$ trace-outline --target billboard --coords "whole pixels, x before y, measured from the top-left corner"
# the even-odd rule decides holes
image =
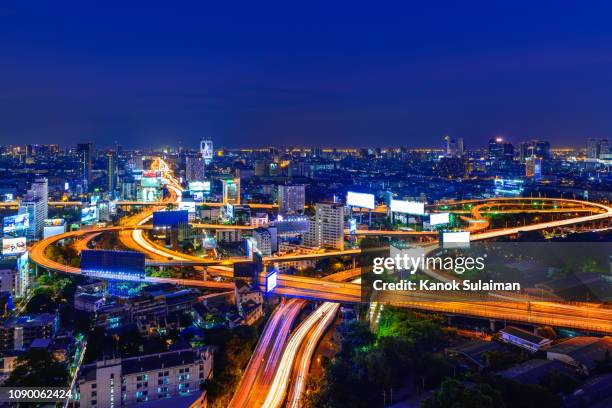
[[[195,213],[196,211],[196,205],[195,201],[180,201],[178,205],[179,210],[185,210],[189,212],[190,213]]]
[[[54,219],[47,219],[44,221],[43,236],[45,238],[61,234],[65,232],[65,220],[60,218]]]
[[[446,213],[431,213],[429,222],[431,226],[443,224],[448,224],[450,221],[450,215],[447,211]]]
[[[191,192],[204,192],[209,193],[211,190],[211,182],[209,181],[195,181],[193,182],[189,182],[188,184],[190,193]]]
[[[144,279],[145,275],[145,257],[143,253],[131,251],[97,250],[83,250],[81,253],[81,268],[83,273],[90,274],[101,275],[111,279],[126,280],[135,280]]]
[[[390,205],[391,212],[395,212],[409,214],[421,215],[425,214],[425,204],[421,202],[408,201],[398,200],[393,200],[392,198]]]
[[[155,178],[147,177],[143,177],[141,180],[141,187],[146,188],[160,188],[160,183],[159,179]]]
[[[354,233],[357,229],[357,220],[354,218],[350,218],[349,221],[349,231],[350,233]]]
[[[275,268],[274,270],[266,275],[266,293],[268,293],[272,291],[277,287],[278,281],[278,272]]]
[[[27,251],[26,238],[24,237],[17,238],[4,238],[2,241],[2,254],[5,256],[16,255],[24,253]]]
[[[442,241],[444,244],[449,243],[453,244],[454,243],[470,243],[470,231],[444,231],[442,234]]]
[[[228,203],[226,206],[225,214],[228,219],[233,219],[234,217],[234,207],[233,205]]]
[[[83,207],[81,211],[81,222],[84,223],[88,223],[97,222],[98,218],[97,206],[95,205],[91,206]]]
[[[373,194],[359,193],[348,191],[346,199],[346,204],[350,206],[365,208],[370,209],[375,209],[375,198]]]
[[[175,211],[157,211],[153,213],[153,227],[177,227],[179,223],[188,223],[188,211],[184,210]]]
[[[208,164],[212,161],[214,153],[212,140],[202,140],[200,144],[200,151],[203,159],[204,159],[206,164]]]
[[[5,234],[24,230],[29,228],[30,222],[29,218],[29,214],[25,213],[24,214],[20,214],[13,216],[4,217],[3,222],[3,231]]]

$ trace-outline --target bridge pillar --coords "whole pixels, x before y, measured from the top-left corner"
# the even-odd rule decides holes
[[[452,324],[452,317],[453,316],[449,315],[447,317],[447,323],[450,327]]]
[[[496,321],[494,319],[490,319],[490,329],[493,333],[496,329]]]

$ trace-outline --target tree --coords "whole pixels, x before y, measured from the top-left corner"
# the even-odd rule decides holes
[[[478,384],[470,388],[456,380],[447,378],[442,383],[440,389],[434,392],[431,397],[422,401],[421,408],[470,408],[474,407],[485,408],[503,408],[505,405],[500,394],[490,386],[486,384]]]
[[[13,387],[66,387],[68,380],[68,373],[66,367],[62,364],[54,360],[51,353],[45,349],[31,348],[16,359],[16,367],[11,373],[4,386]]]

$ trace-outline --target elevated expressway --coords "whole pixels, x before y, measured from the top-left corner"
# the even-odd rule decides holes
[[[603,322],[597,316],[591,317],[593,308],[586,308],[590,315],[580,320],[563,319],[559,321],[553,314],[562,310],[545,310],[538,314],[533,309],[521,312],[520,308],[523,303],[499,302],[495,305],[488,301],[484,303],[489,311],[483,310],[482,304],[477,301],[470,301],[458,308],[461,302],[446,302],[440,298],[429,299],[429,303],[419,299],[406,298],[404,294],[387,300],[395,304],[448,312],[456,312],[467,316],[489,317],[493,314],[498,316],[511,317],[513,321],[527,322],[537,324],[552,324],[558,322],[557,326],[588,330],[612,332],[612,315],[605,314],[609,321]],[[349,283],[325,282],[318,279],[281,275],[275,293],[280,295],[336,302],[361,302],[359,285]],[[522,232],[573,225],[579,223],[609,220],[612,216],[612,208],[602,204],[563,199],[552,199],[538,198],[537,202],[546,202],[585,208],[591,208],[598,213],[532,225],[473,233],[471,239],[475,241],[516,234]],[[128,225],[67,232],[41,241],[32,247],[30,257],[35,264],[50,270],[63,273],[81,274],[80,269],[60,264],[50,260],[45,256],[45,251],[48,246],[64,238],[74,238],[89,234],[110,231],[131,232],[152,228],[148,225],[132,225]],[[172,252],[163,247],[156,246],[143,251],[158,256],[150,262],[175,266],[186,265],[209,265],[209,272],[229,277],[231,269],[227,267],[228,260],[206,260],[184,254]],[[500,205],[523,205],[525,201],[531,201],[535,199],[505,198],[488,200],[473,200],[453,203],[457,205],[481,203],[471,209],[472,219],[485,219],[481,212],[485,206]],[[228,289],[233,287],[233,283],[197,280],[147,277],[147,282],[166,282],[182,285],[216,289]],[[350,250],[327,253],[265,258],[270,262],[289,260],[314,259],[327,256],[356,255],[360,250]],[[570,313],[576,313],[584,308],[571,309]],[[480,304],[480,307],[466,307],[470,304]],[[133,249],[143,250],[142,243]],[[388,232],[377,232],[382,235]]]

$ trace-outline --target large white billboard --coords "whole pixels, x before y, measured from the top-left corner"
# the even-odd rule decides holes
[[[180,210],[186,210],[190,213],[195,213],[196,211],[196,203],[193,201],[181,201],[180,203],[179,201],[178,208]]]
[[[4,238],[2,241],[2,254],[6,256],[9,255],[15,255],[23,253],[27,251],[26,238],[24,237],[20,237],[18,238]]]
[[[347,192],[346,204],[350,206],[365,208],[370,209],[375,209],[375,198],[373,194],[350,192]]]
[[[442,234],[442,241],[444,244],[449,243],[470,243],[470,231],[444,231]]]
[[[425,214],[425,204],[421,202],[406,201],[400,200],[395,200],[391,199],[390,208],[392,212],[403,213],[408,214],[421,215]]]
[[[448,224],[450,221],[450,215],[447,211],[446,213],[431,213],[429,222],[431,226],[436,225],[444,224]]]

